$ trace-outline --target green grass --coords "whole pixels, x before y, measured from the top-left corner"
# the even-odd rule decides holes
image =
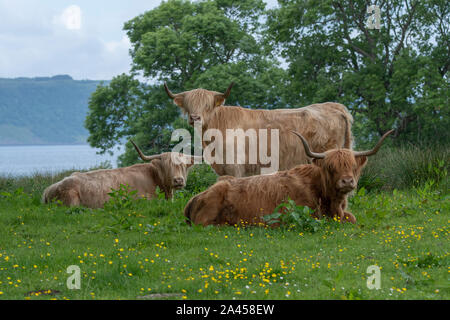
[[[295,226],[276,228],[246,227],[191,227],[185,224],[182,210],[191,195],[190,191],[178,192],[172,202],[161,198],[150,201],[133,201],[120,208],[114,205],[104,209],[70,208],[40,204],[41,191],[56,178],[44,175],[39,178],[0,179],[0,299],[135,299],[141,296],[160,293],[177,293],[177,299],[449,299],[449,239],[450,197],[447,189],[429,183],[409,189],[366,192],[363,187],[351,199],[350,208],[359,222],[355,225],[324,221],[314,233]],[[69,290],[65,284],[69,275],[65,272],[71,264],[81,268],[81,290]],[[371,264],[381,267],[381,290],[369,290],[366,285],[368,275],[366,271]],[[28,294],[39,290],[52,290],[56,295]],[[194,177],[212,176],[194,173]],[[190,180],[191,190],[195,189]]]

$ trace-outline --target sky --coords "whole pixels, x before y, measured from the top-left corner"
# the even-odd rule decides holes
[[[130,43],[125,33],[122,29],[125,22],[141,14],[158,6],[162,0],[0,0],[0,78],[4,78],[53,76],[59,74],[68,74],[75,79],[108,80],[115,76],[129,71],[131,62],[129,55]],[[276,5],[276,0],[265,0],[269,7]]]

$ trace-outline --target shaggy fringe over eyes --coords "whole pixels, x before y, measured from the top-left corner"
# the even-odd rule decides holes
[[[351,150],[336,150],[334,151],[329,153],[325,159],[323,160],[324,162],[325,167],[332,169],[336,171],[342,168],[348,169],[352,169],[356,166],[356,162]]]
[[[214,107],[214,96],[219,92],[210,91],[203,89],[197,89],[186,92],[184,96],[183,104],[186,108],[184,112],[201,110],[203,112],[207,111],[207,112],[211,111]]]

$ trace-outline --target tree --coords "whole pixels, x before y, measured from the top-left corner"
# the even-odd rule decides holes
[[[421,1],[415,0],[368,1],[363,0],[325,1],[296,0],[292,1],[279,0],[279,7],[270,11],[268,15],[266,42],[275,47],[288,64],[289,81],[287,103],[299,106],[329,100],[339,101],[349,107],[355,118],[354,132],[359,143],[370,142],[394,126],[397,130],[398,142],[432,140],[449,141],[448,128],[450,124],[449,103],[449,84],[448,71],[450,62],[449,3],[444,0]],[[381,9],[381,29],[369,29],[366,22],[370,16],[366,10],[373,3]]]
[[[286,107],[281,95],[280,86],[285,79],[284,70],[279,67],[277,62],[264,52],[261,43],[261,18],[264,14],[265,3],[261,0],[223,0],[194,2],[178,0],[168,0],[156,8],[138,16],[125,23],[124,28],[132,45],[130,52],[132,63],[130,75],[121,75],[116,77],[107,85],[100,86],[90,99],[90,112],[86,120],[86,126],[90,132],[89,143],[105,152],[118,143],[132,136],[145,152],[150,154],[171,150],[170,137],[173,129],[182,127],[189,128],[186,121],[180,119],[179,110],[167,96],[161,85],[165,80],[174,92],[183,91],[201,87],[211,90],[224,91],[232,81],[237,82],[226,104],[238,104],[242,106],[263,108]],[[133,148],[127,143],[126,153],[119,158],[121,165],[127,165],[136,162],[137,156]]]

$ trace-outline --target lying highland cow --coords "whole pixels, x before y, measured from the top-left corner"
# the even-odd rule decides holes
[[[104,203],[108,201],[111,189],[117,189],[122,185],[128,184],[131,190],[137,190],[137,196],[149,199],[155,196],[157,186],[165,193],[166,199],[171,198],[173,194],[173,190],[183,188],[186,183],[187,172],[193,162],[193,157],[178,153],[173,153],[169,152],[151,156],[145,156],[137,146],[131,141],[142,160],[152,162],[143,164],[136,164],[128,167],[113,169],[105,169],[92,171],[83,173],[77,172],[50,186],[44,192],[42,202],[48,203],[54,200],[60,200],[64,206],[78,206],[80,205],[92,208],[96,208],[103,207]]]
[[[185,207],[184,213],[189,222],[206,226],[211,224],[216,225],[228,224],[233,225],[243,222],[253,224],[264,223],[262,216],[273,213],[278,205],[290,198],[298,205],[307,206],[314,210],[315,217],[320,218],[324,216],[335,217],[342,221],[356,222],[354,215],[346,211],[348,194],[356,188],[361,171],[367,161],[367,157],[373,155],[378,151],[386,137],[394,131],[392,130],[383,135],[383,136],[372,150],[359,152],[346,149],[335,149],[320,153],[315,153],[311,151],[305,138],[298,133],[294,132],[302,141],[306,154],[314,160],[312,164],[299,165],[292,169],[272,174],[241,178],[225,178],[191,199]]]

